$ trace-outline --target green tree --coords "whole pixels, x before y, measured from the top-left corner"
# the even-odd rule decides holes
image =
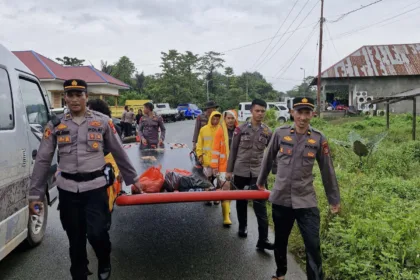
[[[136,68],[134,64],[128,57],[124,56],[122,56],[119,60],[112,68],[112,75],[116,78],[133,87],[134,85],[133,80],[134,76],[135,71],[136,73]]]
[[[314,78],[313,76],[309,76],[305,78],[304,82],[299,85],[296,85],[293,89],[286,92],[287,96],[292,97],[304,97],[302,96],[316,98],[316,94],[317,92],[315,87],[311,87],[309,86],[311,82]]]
[[[101,71],[109,75],[112,75],[113,65],[109,65],[106,61],[101,60]]]
[[[232,67],[226,67],[225,70],[225,75],[227,78],[227,87],[229,90],[231,82],[231,77],[234,76],[234,72]]]
[[[139,73],[141,74],[136,73],[135,76],[135,87],[138,93],[144,92],[143,91],[144,86],[145,78],[144,72]]]
[[[211,51],[210,52],[206,52],[204,56],[200,58],[200,64],[199,69],[201,72],[206,81],[209,81],[209,91],[213,93],[214,87],[214,83],[213,79],[214,73],[219,68],[223,68],[224,66],[223,64],[225,61],[222,57],[223,54],[217,52]]]
[[[62,65],[67,66],[83,66],[83,64],[85,61],[86,60],[75,58],[73,58],[65,56],[62,58],[56,58],[56,60],[60,62]]]

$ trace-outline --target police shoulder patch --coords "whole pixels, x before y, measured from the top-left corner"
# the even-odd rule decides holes
[[[325,155],[328,155],[329,153],[329,148],[327,140],[326,142],[325,140],[322,144],[322,150]]]
[[[108,124],[114,134],[118,133],[117,132],[114,125],[112,120],[110,119],[109,118]]]
[[[240,126],[236,127],[234,131],[234,135],[236,135],[240,133],[241,131],[240,127],[238,127]]]
[[[48,139],[50,137],[51,133],[51,129],[47,126],[44,131],[44,135],[43,133],[45,139]]]

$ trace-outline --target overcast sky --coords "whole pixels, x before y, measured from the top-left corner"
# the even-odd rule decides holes
[[[12,51],[25,50],[33,50],[50,58],[69,56],[85,59],[99,69],[101,59],[113,63],[126,54],[136,65],[138,72],[144,71],[145,75],[159,72],[160,52],[175,49],[182,52],[187,50],[201,54],[210,50],[224,52],[225,66],[232,66],[236,75],[246,71],[260,71],[277,90],[289,90],[303,79],[304,73],[300,68],[304,68],[307,76],[317,74],[317,44],[319,37],[319,26],[314,29],[320,17],[320,0],[298,0],[294,7],[296,0],[175,0],[124,0],[116,1],[74,0],[70,1],[54,0],[0,0],[0,42]],[[327,21],[324,35],[323,70],[354,51],[363,45],[409,43],[420,43],[420,0],[386,0],[349,15],[336,22],[342,14],[378,0],[325,0],[324,15]],[[301,24],[299,30],[275,38],[263,56],[261,56],[271,40],[234,50],[233,49],[274,36],[291,10],[290,15],[279,32],[292,31]],[[387,21],[383,21],[410,10],[414,10],[403,15]],[[294,56],[300,49],[303,44],[304,48],[292,63]],[[345,34],[356,29],[356,33]]]

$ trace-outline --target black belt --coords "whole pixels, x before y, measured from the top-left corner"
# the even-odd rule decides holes
[[[72,174],[64,172],[61,172],[61,176],[66,179],[71,180],[78,182],[84,182],[93,180],[99,177],[104,176],[104,171],[102,170],[98,170],[93,172],[87,173],[78,173]]]

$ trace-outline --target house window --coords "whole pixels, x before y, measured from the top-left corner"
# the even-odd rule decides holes
[[[13,102],[10,84],[8,73],[5,69],[0,68],[0,130],[10,130],[14,128],[14,119],[13,106]]]

